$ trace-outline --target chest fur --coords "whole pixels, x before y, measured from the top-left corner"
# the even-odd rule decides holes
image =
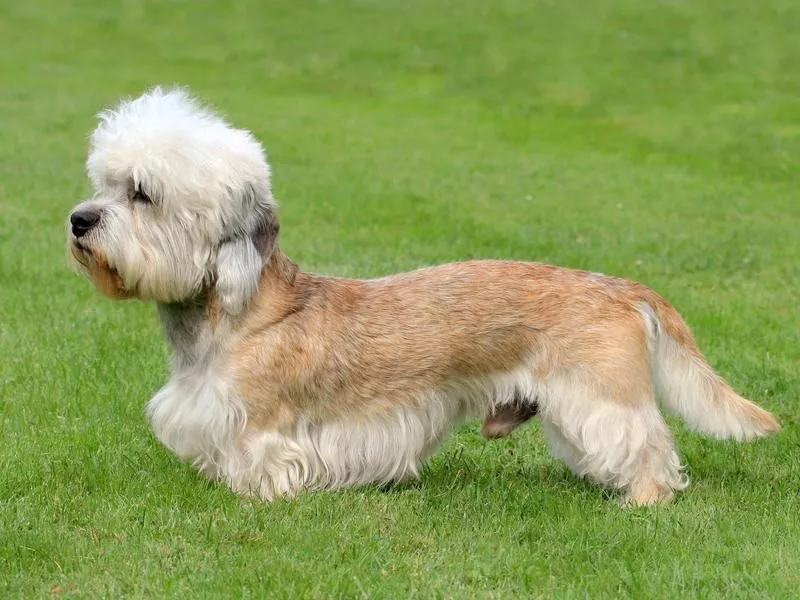
[[[229,333],[224,329],[209,322],[202,306],[184,306],[168,305],[159,307],[165,331],[173,347],[172,374],[169,381],[148,403],[147,412],[155,434],[162,443],[182,458],[189,460],[210,475],[217,473],[220,466],[235,452],[236,440],[246,424],[246,414],[242,402],[233,390],[225,368]]]
[[[244,427],[246,420],[244,408],[224,377],[210,369],[204,372],[193,370],[174,374],[170,380],[149,402],[147,412],[156,436],[181,458],[191,460],[204,470],[221,463],[234,450],[237,437]]]

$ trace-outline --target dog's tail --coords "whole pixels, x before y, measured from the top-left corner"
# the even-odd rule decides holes
[[[666,408],[680,416],[690,428],[718,438],[733,438],[739,440],[747,440],[772,434],[780,431],[780,425],[772,414],[737,394],[710,366],[696,345],[689,327],[678,312],[663,298],[650,290],[645,291],[640,308],[648,328],[651,367],[656,393]]]

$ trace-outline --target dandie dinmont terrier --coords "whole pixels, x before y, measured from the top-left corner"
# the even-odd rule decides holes
[[[472,261],[425,268],[409,273],[365,281],[323,277],[301,271],[278,247],[278,222],[264,150],[250,132],[234,128],[181,90],[155,89],[102,114],[92,137],[86,169],[96,191],[92,199],[78,204],[69,217],[69,250],[76,264],[106,296],[155,301],[172,351],[170,380],[148,403],[147,412],[157,437],[180,457],[237,491],[270,500],[306,490],[391,482],[416,476],[421,463],[435,452],[454,425],[472,417],[483,418],[486,437],[503,436],[537,413],[554,455],[564,460],[574,473],[620,491],[629,503],[644,504],[667,500],[688,484],[671,434],[657,406],[656,398],[697,430],[719,438],[752,439],[780,430],[775,417],[737,394],[706,362],[683,319],[665,299],[641,284],[614,277],[534,263],[503,261]]]

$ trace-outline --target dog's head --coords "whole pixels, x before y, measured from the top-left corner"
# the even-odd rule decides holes
[[[242,311],[257,288],[261,272],[276,244],[278,226],[270,184],[270,172],[262,147],[249,132],[232,127],[181,90],[165,91],[157,88],[100,114],[100,122],[92,135],[87,170],[95,189],[94,197],[77,205],[70,214],[68,226],[69,251],[76,264],[106,294],[115,298],[135,297],[162,302],[181,302],[214,288],[222,308],[233,315]]]

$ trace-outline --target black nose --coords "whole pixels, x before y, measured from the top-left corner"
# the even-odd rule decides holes
[[[98,211],[90,210],[81,210],[73,213],[70,217],[73,235],[78,238],[83,236],[93,228],[100,221],[100,214]]]

